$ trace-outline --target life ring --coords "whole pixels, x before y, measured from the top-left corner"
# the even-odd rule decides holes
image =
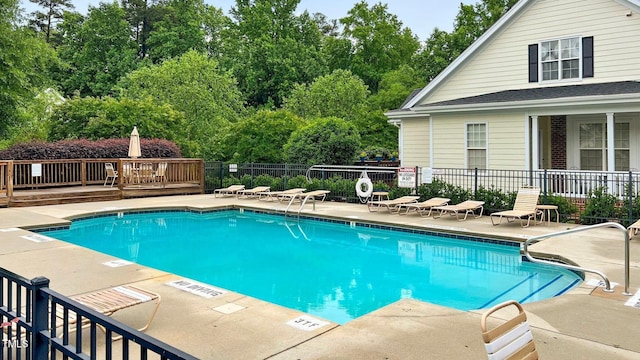
[[[368,198],[372,195],[373,189],[373,185],[371,180],[367,177],[360,177],[356,184],[356,191],[357,195],[361,198]],[[364,191],[362,188],[364,184],[366,188]]]

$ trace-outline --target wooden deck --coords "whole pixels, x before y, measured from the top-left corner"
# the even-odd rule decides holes
[[[23,206],[51,205],[70,203],[115,200],[127,198],[173,195],[199,194],[204,192],[204,163],[202,159],[163,159],[77,159],[30,161],[0,160],[0,206],[18,207]]]
[[[175,195],[197,194],[201,193],[201,189],[199,185],[195,184],[168,184],[163,187],[158,185],[152,186],[138,185],[125,187],[121,190],[116,187],[102,186],[98,185],[86,186],[72,186],[64,187],[14,191],[11,199],[5,196],[0,198],[0,205],[15,207],[49,205],[84,202],[105,201],[116,200],[126,198]]]

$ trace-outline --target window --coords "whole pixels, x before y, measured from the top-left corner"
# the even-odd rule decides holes
[[[473,123],[471,124],[467,124],[466,133],[466,143],[467,165],[468,169],[487,169],[487,135],[486,124],[482,123]]]
[[[532,44],[528,46],[528,72],[529,82],[548,81],[552,81],[587,78],[594,77],[594,37],[572,37],[568,38],[544,41],[537,44]]]
[[[580,38],[572,38],[542,42],[540,45],[540,58],[542,81],[556,80],[561,79],[573,79],[580,78],[580,53],[581,55]]]
[[[586,123],[580,125],[580,170],[602,171],[608,169],[607,160],[607,143],[606,124],[600,123]],[[614,123],[614,133],[615,171],[628,171],[630,166],[630,130],[629,123]]]

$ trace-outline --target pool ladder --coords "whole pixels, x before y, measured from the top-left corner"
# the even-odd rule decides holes
[[[611,227],[619,229],[624,233],[625,249],[625,286],[623,295],[632,295],[629,291],[629,271],[630,267],[629,250],[629,235],[626,228],[619,224],[618,223],[608,222],[585,227],[576,228],[549,234],[532,237],[526,240],[523,245],[523,253],[529,261],[536,263],[542,263],[565,268],[571,270],[587,272],[596,274],[603,278],[605,283],[605,292],[613,292],[609,280],[604,273],[598,271],[562,263],[533,258],[528,250],[528,246],[549,238],[574,233],[581,232],[604,227]]]
[[[315,196],[311,195],[306,195],[305,197],[301,199],[301,203],[299,209],[298,207],[297,214],[298,218],[300,217],[300,213],[308,199],[312,199],[313,209],[315,212],[315,200],[316,200]],[[298,197],[294,196],[292,196],[287,206],[284,211],[285,217],[286,218],[290,208],[294,202]]]

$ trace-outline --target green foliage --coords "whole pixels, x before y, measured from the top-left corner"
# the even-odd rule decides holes
[[[76,13],[65,13],[64,21],[60,26],[64,36],[58,51],[60,58],[69,65],[59,74],[63,90],[66,95],[70,95],[76,92],[82,96],[100,96],[109,95],[117,81],[138,66],[136,43],[133,41],[124,10],[116,3],[100,3],[98,7],[90,7],[87,19]]]
[[[150,32],[147,44],[149,48],[148,53],[150,58],[154,63],[158,63],[164,60],[178,57],[192,50],[201,52],[205,50],[205,35],[202,24],[203,24],[205,8],[203,0],[169,0],[163,3],[164,9],[162,18],[154,23],[154,31]]]
[[[137,126],[142,138],[170,139],[174,141],[183,149],[189,149],[191,144],[184,130],[185,126],[184,114],[175,110],[169,105],[158,105],[149,98],[137,100],[127,99],[115,99],[108,97],[101,99],[86,97],[67,100],[58,106],[52,114],[49,138],[54,141],[66,139],[83,138],[94,140],[113,138],[128,138],[134,126]]]
[[[374,152],[374,156],[381,150],[386,159],[390,158],[391,153],[389,149],[396,149],[398,146],[398,127],[388,123],[388,119],[381,110],[372,110],[363,113],[354,123],[361,137],[361,146],[368,152]]]
[[[322,118],[313,121],[308,125],[294,132],[284,147],[284,151],[286,155],[286,160],[290,162],[310,165],[315,164],[325,164],[329,165],[344,164],[348,164],[354,162],[357,150],[360,146],[360,137],[355,126],[339,118]]]
[[[309,85],[299,84],[295,86],[291,92],[290,96],[286,98],[284,108],[289,110],[299,116],[306,118],[331,117],[338,117],[350,121],[355,121],[367,110],[367,98],[369,94],[367,87],[362,80],[347,70],[335,70],[331,74],[318,77]]]
[[[417,190],[418,195],[421,197],[421,200],[426,200],[433,197],[440,197],[449,198],[451,204],[456,204],[473,198],[472,193],[470,190],[435,179],[431,184],[420,184]]]
[[[20,14],[17,0],[3,0],[0,4],[0,138],[6,138],[8,129],[12,126],[21,126],[21,122],[25,120],[21,113],[26,105],[31,102],[38,90],[47,82],[48,66],[57,60],[53,52],[44,41],[34,36],[32,32],[18,26]]]
[[[545,205],[554,205],[558,206],[558,212],[560,217],[559,222],[567,222],[570,216],[578,211],[577,207],[571,201],[564,197],[556,195],[547,195]],[[555,211],[551,213],[552,218],[551,221],[555,220]]]
[[[231,27],[222,62],[226,68],[231,69],[238,80],[240,89],[246,97],[248,104],[257,108],[267,106],[280,107],[284,98],[289,94],[295,83],[309,83],[318,76],[326,72],[325,62],[321,51],[321,34],[317,24],[306,11],[296,16],[296,8],[301,0],[260,0],[248,1],[236,1],[236,5],[230,12],[235,21]]]
[[[378,84],[386,72],[397,69],[402,65],[408,63],[419,48],[419,42],[409,28],[403,27],[402,23],[396,16],[389,13],[387,4],[378,3],[369,8],[367,2],[363,0],[355,5],[340,22],[343,26],[342,38],[349,39],[352,46],[349,52],[350,56],[350,69],[363,80],[373,92],[377,92]]]
[[[588,197],[584,213],[581,214],[580,219],[582,224],[589,225],[610,221],[610,219],[617,219],[621,217],[621,211],[618,206],[618,200],[614,195],[607,193],[607,187],[603,186],[589,191]]]
[[[481,201],[485,201],[484,208],[487,212],[493,212],[503,210],[512,209],[515,202],[516,192],[512,192],[505,194],[501,190],[494,187],[493,186],[488,188],[483,186],[479,186],[476,196],[475,200]]]
[[[280,163],[284,162],[284,154],[282,149],[292,133],[303,125],[303,120],[287,111],[282,110],[278,111],[262,110],[249,117],[242,119],[233,125],[225,140],[228,156],[232,161],[240,163],[249,162],[274,163]]]
[[[219,69],[217,61],[195,51],[191,51],[176,59],[168,60],[159,65],[154,65],[139,69],[131,73],[119,84],[122,98],[139,99],[152,98],[160,104],[169,104],[173,109],[183,112],[186,118],[185,128],[187,138],[195,145],[184,151],[185,155],[189,157],[203,157],[209,160],[220,159],[224,158],[223,147],[223,139],[229,129],[230,124],[236,122],[239,116],[244,110],[240,93],[233,78],[227,73]]]
[[[390,71],[383,75],[377,93],[371,96],[369,100],[373,108],[384,111],[398,109],[406,99],[414,90],[424,87],[424,81],[416,70],[407,65],[401,65],[399,69]]]

